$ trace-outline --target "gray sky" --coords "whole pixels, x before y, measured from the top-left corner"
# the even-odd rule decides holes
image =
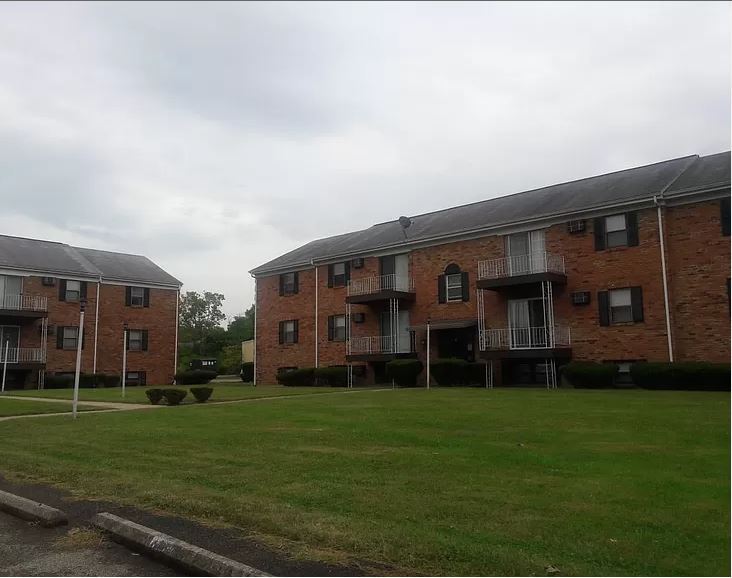
[[[366,227],[387,220],[692,153],[708,154],[730,149],[730,3],[618,3],[232,4],[67,4],[3,3],[0,13],[0,233],[58,240],[89,247],[145,254],[185,283],[185,289],[223,291],[229,316],[242,311],[253,301],[253,284],[247,270],[313,239]]]

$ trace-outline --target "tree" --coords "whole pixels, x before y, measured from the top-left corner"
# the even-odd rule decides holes
[[[205,291],[202,295],[193,291],[187,291],[181,298],[179,314],[180,318],[181,340],[185,341],[187,339],[194,342],[194,347],[201,354],[201,345],[207,333],[219,327],[225,316],[221,309],[223,302],[225,298],[223,294]]]
[[[228,324],[227,331],[230,337],[231,343],[238,343],[252,339],[254,335],[254,322],[255,306],[253,305],[242,314],[235,316],[232,321]]]

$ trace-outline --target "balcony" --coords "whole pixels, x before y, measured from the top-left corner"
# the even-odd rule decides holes
[[[414,355],[414,347],[413,334],[411,334],[409,339],[403,339],[396,343],[393,336],[379,336],[357,337],[351,338],[347,343],[347,356],[348,360],[374,361],[391,359],[394,357],[408,357]]]
[[[528,254],[481,261],[478,264],[478,289],[490,289],[535,283],[545,281],[562,284],[566,284],[565,262],[563,256],[543,251]]]
[[[26,348],[12,347],[7,350],[7,364],[19,365],[46,364],[46,351],[42,348]],[[5,348],[4,344],[0,350],[0,364],[5,364]]]
[[[47,296],[29,295],[18,295],[6,294],[0,296],[0,315],[19,317],[43,317],[47,316],[48,300]]]
[[[390,299],[401,299],[411,301],[415,299],[414,286],[414,281],[413,277],[394,274],[385,275],[362,278],[349,281],[347,292],[346,302],[355,304],[382,301]]]
[[[532,357],[569,356],[571,352],[571,335],[570,328],[566,325],[560,324],[553,327],[542,326],[534,327],[514,327],[482,330],[479,334],[479,344],[481,351],[488,352],[489,356],[512,357]]]

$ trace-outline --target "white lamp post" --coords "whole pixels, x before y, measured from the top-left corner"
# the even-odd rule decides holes
[[[79,388],[79,384],[81,364],[82,346],[84,327],[84,320],[86,301],[83,297],[80,301],[80,316],[77,337],[77,350],[75,374],[73,399],[72,412],[73,418],[77,419],[77,411]]]
[[[126,377],[127,355],[127,346],[128,324],[125,322],[123,326],[123,363],[121,381],[122,393],[122,397],[125,398],[126,388]]]
[[[6,379],[7,365],[8,361],[9,345],[9,338],[5,344],[4,359],[3,363],[2,386],[2,391],[4,394]]]
[[[426,386],[428,390],[430,387],[430,319],[428,316],[427,323],[427,334],[426,345],[427,349],[426,356],[427,365],[426,370]]]

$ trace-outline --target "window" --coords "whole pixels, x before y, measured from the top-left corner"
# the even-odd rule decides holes
[[[602,326],[632,322],[642,322],[644,318],[643,310],[642,287],[630,287],[628,288],[616,289],[598,292],[599,319]]]
[[[458,273],[458,274],[445,275],[446,287],[446,292],[447,302],[462,301],[462,274]]]
[[[346,335],[346,320],[345,315],[333,315],[328,317],[328,335],[329,341],[345,341]]]
[[[277,370],[277,374],[281,374],[288,373],[294,371],[298,369],[296,366],[288,366],[286,367],[279,367]]]
[[[633,380],[631,374],[631,369],[634,364],[644,361],[642,360],[616,360],[614,361],[610,361],[604,362],[617,365],[618,371],[615,380],[615,385],[633,385]]]
[[[329,287],[343,287],[347,285],[349,278],[349,264],[344,262],[329,265]]]
[[[62,349],[77,349],[78,345],[78,335],[79,331],[78,327],[63,327],[62,336]]]
[[[126,385],[146,385],[146,372],[142,371],[128,371],[126,375]]]
[[[55,284],[55,278],[51,277],[42,277],[42,285],[45,286],[54,286]]]
[[[128,330],[128,351],[142,351],[142,343],[143,339],[141,330]]]
[[[464,301],[469,301],[468,272],[461,272],[459,266],[453,263],[447,266],[443,275],[438,275],[438,303],[446,303]]]
[[[79,301],[81,294],[81,282],[79,281],[67,280],[65,283],[65,301]]]
[[[298,342],[298,320],[289,320],[285,321],[281,321],[279,327],[279,344],[293,344]]]
[[[298,272],[291,272],[280,275],[280,295],[282,296],[293,295],[298,293]]]
[[[141,287],[130,287],[130,305],[134,307],[140,307],[144,306],[145,289]]]
[[[628,213],[597,218],[594,221],[595,246],[596,250],[602,250],[608,248],[631,246],[638,246],[638,233],[637,216],[635,212]]]
[[[631,290],[627,288],[623,289],[613,290],[609,291],[610,315],[610,323],[620,323],[633,322],[631,295]]]

